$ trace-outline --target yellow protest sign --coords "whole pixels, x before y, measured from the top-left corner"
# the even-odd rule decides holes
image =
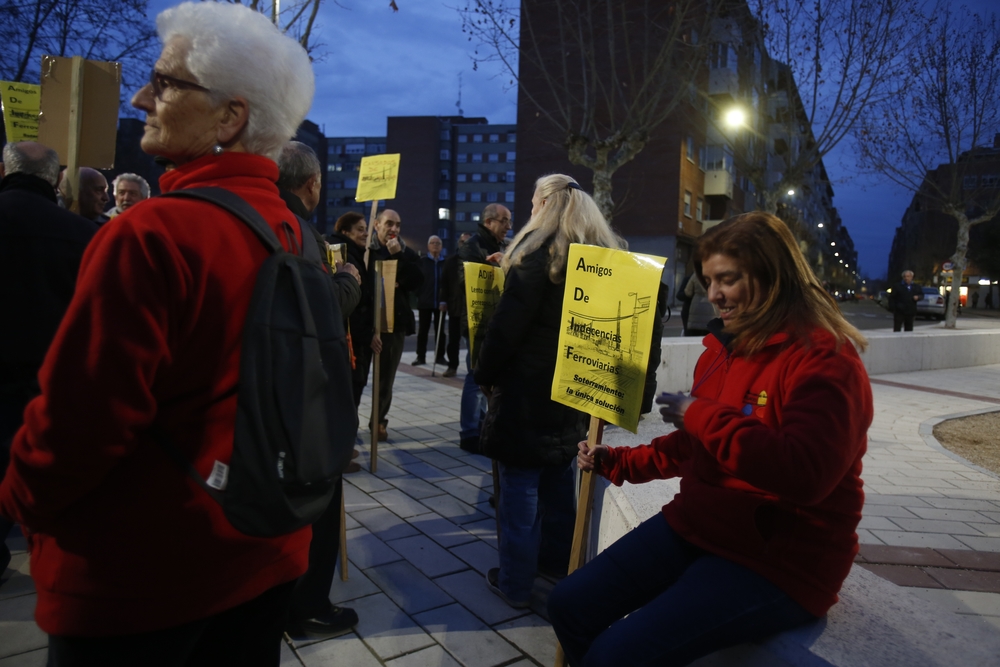
[[[38,141],[38,118],[40,107],[41,85],[0,81],[0,92],[2,96],[0,100],[0,107],[3,113],[6,132],[8,142],[33,141]]]
[[[360,165],[358,185],[355,198],[359,202],[377,200],[395,199],[400,159],[400,154],[383,154],[363,157]]]
[[[503,292],[505,275],[501,269],[492,265],[466,262],[464,268],[468,325],[469,329],[470,355],[473,368],[476,367],[478,352],[485,337],[488,325]]]
[[[656,310],[656,300],[665,258],[579,244],[570,244],[557,361],[551,399],[635,432],[638,424]]]

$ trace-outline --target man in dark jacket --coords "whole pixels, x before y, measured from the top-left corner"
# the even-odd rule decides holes
[[[410,303],[411,294],[415,293],[424,282],[419,263],[419,256],[411,249],[406,246],[400,235],[401,219],[396,211],[387,208],[379,214],[375,223],[375,233],[370,244],[369,267],[373,274],[376,261],[397,260],[394,305],[394,332],[386,332],[386,327],[382,325],[380,334],[381,350],[375,350],[380,353],[379,376],[378,440],[387,440],[387,414],[391,405],[394,380],[401,357],[406,336],[415,333],[415,320]],[[385,325],[385,302],[383,301],[382,321]]]
[[[922,288],[918,285],[913,284],[913,271],[907,270],[902,273],[902,281],[893,287],[890,296],[890,307],[893,312],[894,320],[894,331],[898,332],[902,329],[908,332],[913,331],[913,323],[917,310],[916,303],[923,297]]]
[[[498,204],[489,204],[483,211],[478,232],[459,248],[459,256],[462,263],[471,262],[498,266],[504,250],[507,244],[506,235],[511,228],[511,213],[505,206]],[[486,400],[473,377],[473,369],[477,363],[467,353],[467,373],[462,394],[460,412],[460,448],[473,453],[479,453],[479,438],[481,421],[485,411]],[[469,336],[466,311],[463,297],[461,315],[463,333],[469,345]],[[464,269],[459,271],[459,290],[464,295],[465,290]]]
[[[463,271],[463,265],[458,252],[472,235],[468,233],[464,233],[459,237],[456,252],[446,259],[443,267],[439,300],[439,307],[442,312],[442,318],[447,312],[448,321],[447,369],[443,372],[443,377],[452,377],[456,375],[459,362],[460,339],[462,335],[462,319],[465,303],[465,296],[462,283],[459,276]]]
[[[287,630],[292,637],[331,638],[348,632],[360,621],[354,609],[333,605],[328,598],[338,560],[341,512],[342,479],[337,481],[337,488],[326,512],[312,525],[313,533],[309,551],[309,567],[306,573],[298,579],[292,593]],[[313,150],[301,142],[289,141],[284,146],[278,161],[279,171],[278,187],[280,195],[290,210],[303,221],[303,227],[308,227],[314,238],[308,239],[306,228],[302,230],[304,242],[316,241],[320,246],[322,258],[327,261],[326,242],[313,225],[304,222],[311,217],[321,195],[321,166]],[[344,320],[350,316],[361,298],[360,273],[351,263],[343,263],[334,272],[329,265]],[[353,462],[345,472],[356,472],[360,466]]]
[[[438,337],[440,314],[439,306],[439,293],[445,259],[441,256],[442,242],[439,236],[431,235],[427,242],[428,254],[420,258],[420,266],[423,277],[423,283],[419,292],[418,301],[419,323],[418,328],[416,358],[411,364],[415,366],[426,364],[426,353],[429,330],[433,324],[435,334],[435,356],[436,364],[445,365],[444,355],[446,335],[442,330]]]
[[[37,375],[45,355],[72,297],[83,252],[97,230],[96,224],[56,205],[55,187],[59,172],[59,159],[56,152],[34,142],[9,143],[4,147],[0,186],[0,286],[0,312],[4,313],[4,326],[0,327],[0,480],[6,469],[10,439],[21,426],[24,407],[39,391]],[[3,543],[12,525],[0,517],[0,574],[9,562],[11,553]]]

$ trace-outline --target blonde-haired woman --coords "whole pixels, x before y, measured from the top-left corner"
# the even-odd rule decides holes
[[[482,442],[484,453],[499,462],[501,490],[497,505],[500,528],[500,566],[487,572],[488,587],[514,608],[528,607],[536,572],[557,577],[566,573],[572,536],[574,515],[572,465],[578,441],[586,435],[586,415],[549,399],[555,369],[568,250],[570,242],[618,248],[625,244],[611,229],[591,197],[571,177],[556,174],[538,179],[534,193],[531,219],[515,237],[501,263],[506,275],[505,291],[491,320],[474,377],[490,398],[490,408],[483,427]]]
[[[857,529],[864,501],[860,472],[873,410],[870,384],[857,350],[865,347],[865,339],[844,317],[816,278],[786,225],[772,214],[754,212],[731,218],[705,233],[695,253],[696,278],[702,281],[721,318],[711,321],[704,351],[696,366],[691,396],[664,394],[657,399],[664,420],[680,429],[635,448],[580,445],[579,467],[594,470],[617,485],[680,477],[680,492],[662,509],[557,585],[549,597],[549,614],[554,629],[572,667],[685,665],[720,648],[760,639],[820,617],[833,605],[858,549]]]

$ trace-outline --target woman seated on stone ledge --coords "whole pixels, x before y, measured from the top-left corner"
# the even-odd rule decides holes
[[[869,382],[857,350],[867,344],[819,283],[783,221],[759,211],[731,218],[704,234],[695,253],[696,272],[721,316],[710,324],[690,396],[663,394],[658,399],[664,420],[679,429],[638,448],[579,445],[578,466],[599,473],[617,485],[680,477],[680,492],[656,515],[644,522],[556,586],[548,600],[552,624],[571,665],[682,666],[722,648],[767,637],[824,615],[833,604],[858,550],[856,530],[863,505],[861,470],[873,408]]]

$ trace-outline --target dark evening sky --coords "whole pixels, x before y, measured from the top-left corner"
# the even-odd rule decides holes
[[[393,13],[387,0],[339,0],[341,7],[328,0],[321,9],[318,29],[313,32],[326,56],[315,64],[317,91],[309,118],[324,128],[327,136],[379,136],[385,133],[386,117],[401,115],[456,115],[461,73],[461,107],[465,116],[484,116],[494,123],[514,123],[516,119],[516,92],[496,66],[473,71],[470,56],[473,46],[461,31],[461,21],[453,6],[464,5],[464,0],[396,0],[401,11]],[[894,232],[911,198],[911,193],[857,174],[849,138],[824,160],[835,190],[834,202],[857,247],[862,272],[872,277],[884,276]],[[983,13],[996,10],[996,0],[971,0],[965,5]],[[150,16],[178,2],[171,0],[151,0]]]

